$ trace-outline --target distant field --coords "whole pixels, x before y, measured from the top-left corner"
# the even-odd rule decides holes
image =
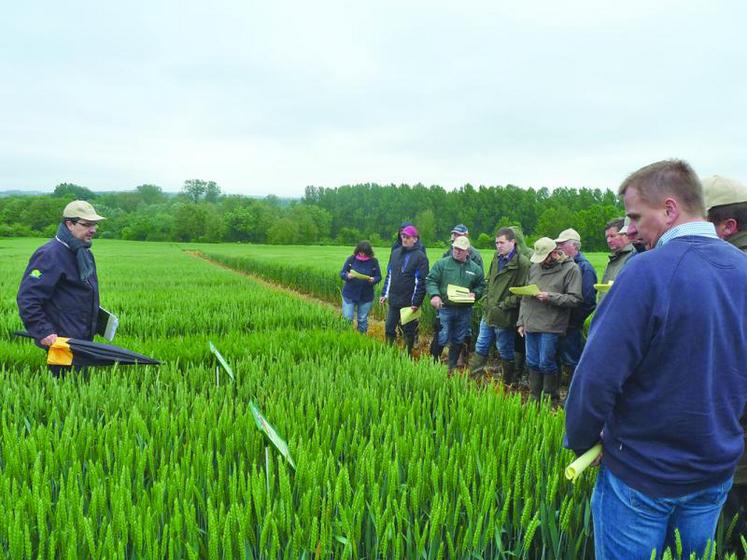
[[[236,244],[187,244],[209,253],[219,253],[227,256],[238,257],[249,257],[254,259],[285,263],[290,266],[297,265],[302,265],[321,271],[327,271],[331,273],[339,272],[346,257],[352,254],[354,246],[313,246]],[[602,275],[607,262],[607,253],[599,252],[585,254],[597,271],[598,277]],[[387,247],[374,247],[375,253],[384,273],[391,248]],[[440,258],[446,250],[446,247],[426,249],[431,265]],[[486,273],[494,254],[493,250],[483,249],[479,251],[483,257]]]

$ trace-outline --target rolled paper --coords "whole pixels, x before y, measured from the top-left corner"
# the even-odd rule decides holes
[[[602,453],[602,444],[598,443],[571,463],[565,470],[565,475],[568,480],[575,482],[583,471]]]
[[[593,285],[595,289],[599,292],[607,292],[612,287],[613,281],[611,281],[607,283],[597,283]]]

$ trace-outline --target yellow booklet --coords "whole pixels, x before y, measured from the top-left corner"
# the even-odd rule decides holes
[[[613,284],[614,281],[610,281],[607,283],[597,283],[593,285],[596,290],[603,293],[609,291],[609,290]]]
[[[450,284],[447,287],[447,297],[450,302],[457,303],[474,303],[474,296],[470,295],[470,290],[467,288]]]
[[[568,480],[575,482],[583,471],[599,456],[602,451],[602,447],[601,443],[598,443],[570,464],[565,470],[565,475]]]
[[[373,277],[360,273],[352,269],[348,272],[353,278],[365,280],[369,280]]]
[[[536,284],[530,284],[530,285],[515,287],[510,287],[509,291],[513,294],[521,296],[535,296],[541,292]]]
[[[421,308],[419,308],[414,312],[411,307],[405,307],[400,309],[400,324],[404,325],[415,320],[420,318],[421,314]]]

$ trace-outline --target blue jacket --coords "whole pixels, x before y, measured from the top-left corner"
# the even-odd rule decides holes
[[[367,303],[373,300],[374,296],[374,285],[381,281],[381,273],[378,261],[375,257],[367,261],[358,260],[353,254],[346,259],[340,272],[340,277],[345,281],[342,292],[342,296],[346,299],[355,303]],[[352,270],[373,277],[373,283],[366,280],[358,279],[348,279],[347,274]]]
[[[30,260],[22,278],[17,296],[17,303],[20,316],[27,330],[37,341],[55,332],[59,336],[88,340],[92,340],[96,331],[96,324],[99,305],[98,281],[94,263],[94,273],[84,282],[80,280],[75,254],[62,242],[54,238],[35,251]]]
[[[732,476],[743,448],[743,431],[739,421],[747,406],[747,256],[725,242],[701,236],[686,236],[673,239],[656,250],[645,252],[628,261],[598,309],[585,348],[573,378],[566,404],[566,446],[580,453],[598,442],[603,431],[604,464],[628,485],[652,497],[678,497],[719,484]]]
[[[583,301],[579,306],[572,309],[569,321],[569,328],[574,328],[578,329],[582,328],[587,317],[593,313],[596,307],[597,293],[594,284],[597,283],[597,275],[595,269],[584,255],[579,251],[573,260],[581,270],[582,278],[582,287]]]
[[[429,267],[428,259],[424,251],[415,247],[408,249],[401,246],[393,251],[388,264],[386,277],[381,295],[388,298],[390,306],[399,308],[411,306],[420,307],[425,296],[425,282]]]

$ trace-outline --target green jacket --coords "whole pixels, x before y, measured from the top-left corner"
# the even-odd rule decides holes
[[[741,231],[729,238],[727,241],[735,246],[744,252],[747,252],[747,230]]]
[[[563,262],[558,262],[549,268],[544,268],[539,264],[532,264],[530,269],[528,283],[537,285],[540,291],[548,292],[550,296],[548,303],[544,303],[532,296],[526,296],[522,298],[517,326],[523,326],[527,332],[538,333],[551,333],[564,334],[567,329],[571,309],[583,303],[582,284],[582,275],[580,270],[573,260],[569,259]]]
[[[505,267],[499,271],[499,254],[496,252],[491,263],[488,275],[486,292],[482,302],[483,318],[489,326],[502,328],[511,328],[515,327],[519,312],[521,297],[513,295],[509,292],[509,288],[526,285],[531,263],[527,257],[517,251]]]
[[[636,252],[634,247],[631,243],[618,251],[609,255],[609,260],[602,279],[602,283],[607,283],[610,281],[614,281],[616,277],[622,269],[625,264]]]
[[[447,293],[447,285],[452,284],[466,288],[475,293],[476,300],[482,297],[485,287],[484,273],[482,268],[470,259],[462,263],[450,256],[441,259],[433,265],[426,279],[426,291],[429,297],[440,296],[444,302],[448,304]]]

